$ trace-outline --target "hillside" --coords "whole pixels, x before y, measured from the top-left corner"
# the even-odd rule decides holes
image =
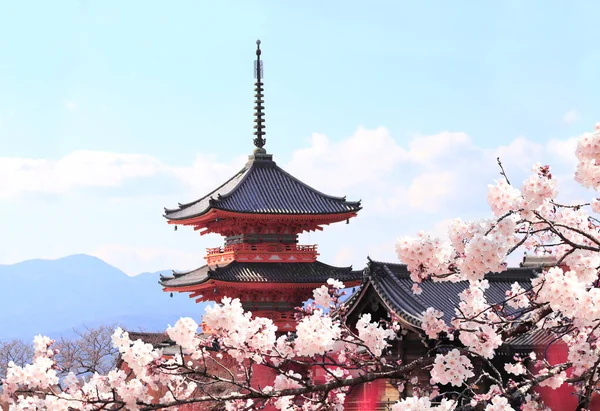
[[[141,274],[133,277],[95,257],[84,255],[74,255],[55,260],[30,260],[11,265],[0,265],[0,280],[4,286],[0,289],[0,342],[16,338],[28,340],[41,333],[53,338],[71,335],[74,327],[119,323],[132,330],[161,331],[182,316],[190,316],[198,322],[206,304],[197,304],[185,295],[174,295],[172,299],[158,284],[159,275],[168,271]]]

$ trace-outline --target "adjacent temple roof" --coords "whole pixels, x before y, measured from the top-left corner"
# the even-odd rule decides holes
[[[393,313],[402,318],[410,324],[420,327],[422,315],[420,314],[430,306],[445,313],[443,319],[449,326],[459,302],[459,294],[468,287],[468,281],[454,282],[445,281],[439,282],[429,280],[423,281],[420,285],[423,293],[416,295],[410,290],[414,283],[410,278],[410,274],[405,264],[398,264],[370,261],[367,268],[367,281],[363,287],[371,284],[381,299]],[[489,282],[489,287],[485,293],[487,299],[491,304],[503,302],[506,298],[506,291],[510,290],[512,283],[517,282],[525,289],[531,288],[530,280],[540,271],[530,267],[509,268],[501,273],[487,274],[486,278]]]
[[[142,332],[128,331],[129,337],[132,341],[140,340],[147,344],[151,344],[156,349],[161,349],[163,355],[175,355],[180,353],[181,351],[180,347],[173,341],[170,338],[165,332]],[[201,340],[208,341],[212,339],[209,335],[203,334],[198,334]],[[120,354],[117,363],[117,368],[121,367],[122,361]]]
[[[345,197],[335,197],[326,195],[307,185],[283,170],[272,160],[272,156],[267,154],[258,154],[251,156],[244,168],[224,184],[200,199],[186,204],[181,204],[175,209],[165,209],[165,217],[170,220],[184,220],[200,216],[212,209],[216,209],[240,213],[288,214],[316,215],[355,212],[361,210],[360,201],[356,202],[346,201]]]
[[[253,263],[233,261],[223,266],[204,266],[188,272],[173,272],[173,276],[161,276],[160,283],[163,287],[173,288],[197,285],[213,280],[229,282],[259,282],[282,283],[325,283],[330,277],[342,281],[360,281],[363,275],[363,271],[353,271],[351,267],[334,267],[318,261],[308,263],[304,262],[292,263]]]
[[[459,301],[459,294],[468,287],[468,282],[438,282],[427,280],[421,283],[422,293],[418,295],[414,294],[411,289],[413,282],[405,264],[396,264],[372,261],[370,260],[366,270],[364,283],[361,287],[346,303],[352,311],[371,288],[383,302],[387,309],[417,328],[421,326],[421,313],[431,306],[444,313],[443,320],[449,325]],[[531,280],[543,269],[539,264],[534,267],[527,266],[516,268],[508,268],[505,272],[489,274],[485,277],[489,282],[489,287],[485,293],[487,299],[491,304],[503,302],[506,298],[506,291],[510,290],[512,283],[517,282],[525,289],[531,288]],[[544,347],[556,340],[555,336],[549,334],[543,330],[536,330],[516,337],[508,341],[504,350],[509,352],[534,347]],[[509,306],[505,308],[509,311],[513,310]]]

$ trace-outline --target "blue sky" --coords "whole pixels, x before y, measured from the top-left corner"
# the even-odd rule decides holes
[[[280,165],[312,185],[331,194],[363,199],[365,208],[354,222],[302,239],[320,244],[322,261],[363,266],[367,256],[392,260],[394,239],[421,230],[443,231],[443,221],[454,216],[473,218],[486,215],[485,188],[498,175],[493,161],[499,152],[519,179],[534,161],[552,162],[567,179],[573,168],[572,137],[592,128],[600,113],[598,73],[600,65],[599,24],[600,4],[594,1],[460,1],[291,2],[242,0],[217,2],[102,1],[6,2],[0,5],[0,173],[0,264],[38,257],[51,258],[82,252],[96,255],[130,273],[201,265],[205,247],[221,244],[218,237],[201,238],[185,229],[174,233],[161,217],[162,208],[199,197],[243,166],[245,156],[251,152],[254,41],[262,39],[265,77],[268,148]],[[565,196],[577,198],[583,194],[567,184]]]

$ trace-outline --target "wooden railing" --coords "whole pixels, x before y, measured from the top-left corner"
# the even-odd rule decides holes
[[[213,248],[207,248],[207,256],[205,257],[209,265],[216,264],[226,263],[233,260],[240,261],[271,262],[298,262],[315,261],[318,254],[317,249],[317,245],[306,245],[275,243],[257,243],[255,244],[243,243]]]

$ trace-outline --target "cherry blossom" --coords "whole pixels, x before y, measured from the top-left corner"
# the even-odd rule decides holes
[[[527,308],[530,304],[529,299],[526,294],[524,289],[516,282],[511,285],[511,290],[506,292],[507,300],[507,304],[511,307],[517,309],[523,308]]]
[[[423,293],[423,281],[452,281],[463,290],[454,309],[444,313],[437,307],[421,307],[422,317],[409,322],[393,311],[390,320],[375,321],[369,312],[354,318],[355,324],[348,323],[348,309],[339,301],[345,284],[333,278],[313,291],[314,303],[297,308],[296,332],[281,332],[270,319],[260,318],[244,310],[239,299],[223,297],[220,303],[207,308],[203,320],[211,334],[200,336],[198,323],[193,318],[181,318],[166,332],[177,345],[180,352],[169,355],[139,340],[133,341],[125,330],[116,329],[112,339],[125,366],[103,375],[94,374],[83,379],[73,374],[64,374],[57,368],[52,339],[38,335],[33,341],[34,353],[31,363],[22,367],[10,362],[2,383],[2,399],[14,410],[50,409],[55,410],[138,409],[173,408],[186,402],[221,402],[228,411],[274,406],[282,410],[343,410],[353,386],[388,378],[404,388],[409,381],[413,397],[401,398],[391,410],[450,411],[459,406],[440,385],[460,387],[461,401],[487,411],[512,411],[517,403],[522,411],[541,411],[547,409],[542,396],[535,394],[536,387],[568,387],[580,403],[579,410],[589,406],[592,394],[600,384],[597,368],[600,356],[600,222],[593,213],[600,213],[600,196],[594,191],[589,201],[578,204],[562,204],[558,198],[558,186],[549,166],[535,164],[530,175],[518,187],[511,184],[502,167],[500,179],[488,187],[487,198],[493,217],[471,221],[455,219],[449,224],[447,240],[421,233],[400,239],[395,246],[399,258],[407,267],[414,284],[410,289],[417,295]],[[529,288],[515,281],[503,296],[493,295],[488,284],[506,268],[506,257],[521,252],[523,246],[537,255],[550,256],[556,265],[540,267]],[[584,187],[596,191],[600,190],[600,123],[594,131],[578,137],[576,153],[578,163],[574,179]],[[509,363],[496,355],[506,340],[533,332],[552,337],[552,343],[565,348],[567,359],[558,365],[551,362],[545,350],[518,355]],[[408,332],[420,333],[428,352],[420,359],[406,361],[386,355],[390,342]],[[268,386],[257,387],[252,376],[266,369],[273,374]],[[477,373],[474,364],[497,364],[503,362],[497,369]],[[217,395],[202,390],[217,383],[230,387]],[[430,379],[417,378],[422,372],[430,372]]]
[[[456,386],[460,386],[469,378],[474,377],[472,362],[465,356],[460,354],[459,350],[455,349],[446,354],[437,354],[431,374],[431,384],[450,384]]]
[[[514,375],[522,375],[526,373],[526,369],[522,363],[516,363],[514,364],[508,363],[504,365],[505,370],[509,373],[513,374]]]
[[[523,200],[521,196],[521,192],[517,189],[510,185],[504,180],[498,180],[495,185],[488,185],[488,202],[495,216],[500,217],[512,211],[515,211],[519,209]]]
[[[432,339],[437,339],[442,332],[449,333],[449,328],[443,320],[443,312],[437,310],[430,306],[426,311],[422,313],[422,327],[427,336]]]
[[[391,411],[451,411],[456,408],[456,404],[453,400],[443,399],[439,405],[434,405],[428,397],[409,397],[398,402],[391,407]]]
[[[507,398],[499,396],[496,396],[492,399],[491,404],[486,405],[485,411],[517,411],[509,405]]]
[[[321,306],[322,307],[327,308],[331,305],[332,301],[331,294],[330,296],[329,288],[326,286],[322,286],[312,291],[314,292],[313,293],[313,297],[315,301],[315,303]]]
[[[539,384],[542,387],[549,387],[553,389],[559,388],[564,382],[567,377],[566,373],[567,372],[563,371],[558,374],[542,380]],[[543,369],[537,374],[543,376],[550,370],[547,369]]]
[[[295,342],[295,352],[301,356],[308,356],[321,355],[332,350],[336,345],[336,341],[340,338],[342,330],[339,322],[324,314],[322,310],[318,309],[314,311],[313,315],[305,317],[298,323],[296,331],[297,336]]]
[[[363,342],[375,356],[380,356],[385,348],[389,345],[387,341],[395,338],[395,332],[391,329],[385,328],[378,324],[371,322],[371,314],[363,314],[356,324],[359,337]]]

